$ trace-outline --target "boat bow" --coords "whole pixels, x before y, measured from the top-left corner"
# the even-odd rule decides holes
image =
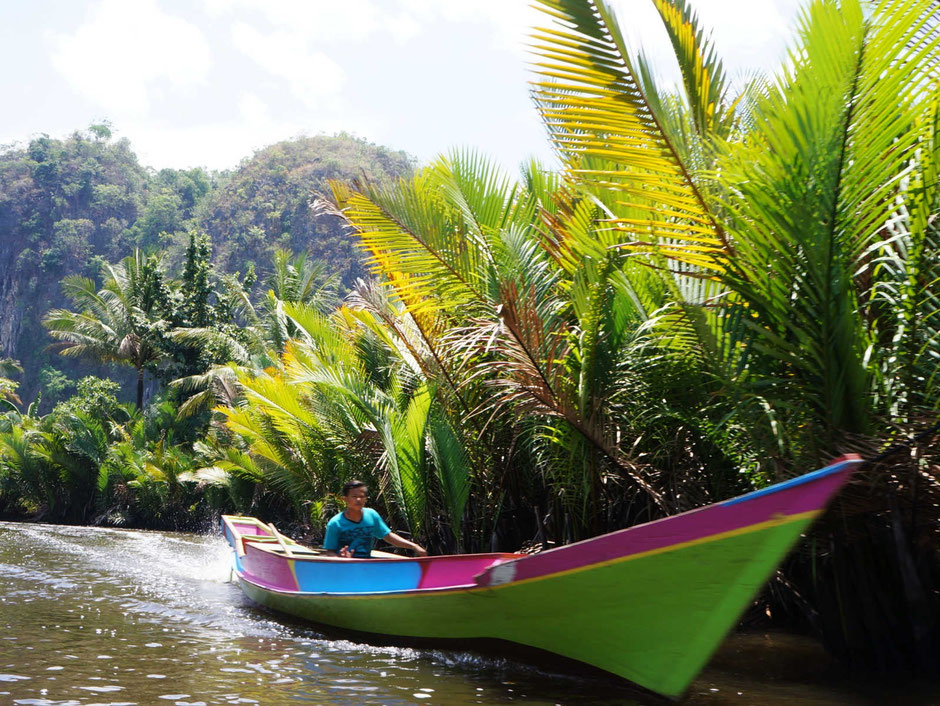
[[[492,554],[429,557],[418,559],[329,559],[277,537],[276,531],[252,518],[223,518],[226,535],[235,549],[235,572],[248,597],[279,611],[326,625],[391,636],[446,639],[497,638],[546,650],[603,669],[670,697],[682,694],[795,542],[862,461],[859,457],[845,457],[820,470],[737,498],[534,555]]]

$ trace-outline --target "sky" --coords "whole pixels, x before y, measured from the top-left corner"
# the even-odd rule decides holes
[[[394,149],[405,150],[423,163],[456,147],[474,147],[511,170],[530,156],[547,159],[551,151],[528,92],[532,75],[527,44],[532,25],[545,24],[544,15],[529,6],[529,0],[32,0],[28,2],[1,0],[0,9],[0,95],[0,146],[19,145],[42,133],[58,138],[107,120],[116,137],[127,137],[144,165],[151,167],[230,169],[265,145],[300,136],[346,132]],[[771,72],[779,65],[792,38],[798,10],[798,0],[691,0],[732,77],[743,77],[757,70]],[[610,0],[625,34],[652,57],[662,81],[676,81],[669,45],[649,0]]]

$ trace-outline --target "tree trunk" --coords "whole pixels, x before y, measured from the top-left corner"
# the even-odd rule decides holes
[[[137,385],[137,389],[136,408],[138,412],[142,409],[144,385],[144,372],[142,366],[136,369],[138,374]]]

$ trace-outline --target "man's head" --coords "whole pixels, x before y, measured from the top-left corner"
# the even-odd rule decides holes
[[[343,498],[346,508],[347,517],[357,522],[361,513],[367,502],[368,496],[368,490],[366,484],[361,481],[355,480],[351,480],[344,484],[343,489]]]
[[[361,488],[366,495],[368,491],[367,485],[363,482],[359,480],[350,480],[345,483],[342,488],[342,493],[344,497],[349,496],[352,491]]]

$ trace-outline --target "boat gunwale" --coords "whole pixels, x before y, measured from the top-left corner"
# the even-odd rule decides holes
[[[271,555],[291,560],[307,562],[330,562],[359,563],[392,562],[411,561],[424,564],[446,561],[461,561],[474,558],[487,558],[512,560],[524,558],[531,555],[514,552],[483,552],[460,554],[445,554],[421,557],[410,557],[381,552],[385,556],[374,556],[363,558],[332,556],[322,553],[326,550],[306,546],[290,540],[292,551],[295,547],[303,553],[287,556],[273,535],[250,535],[240,533],[233,525],[238,524],[249,524],[267,530],[269,525],[253,517],[226,515],[222,515],[222,521],[228,525],[235,541],[241,540],[246,550],[248,546]]]
[[[758,532],[794,522],[811,520],[822,511],[818,510],[770,519],[764,522],[750,525],[730,531],[717,533],[686,542],[682,542],[642,552],[620,555],[605,561],[587,563],[569,569],[527,577],[501,583],[485,583],[459,584],[451,586],[406,589],[383,591],[347,592],[288,590],[277,588],[270,588],[246,577],[244,572],[235,571],[241,580],[247,581],[261,590],[287,596],[329,598],[333,597],[342,598],[389,598],[410,595],[424,595],[479,590],[493,591],[499,589],[519,586],[540,581],[552,580],[558,578],[674,551],[754,532]],[[288,560],[295,558],[282,555],[275,555]],[[463,555],[444,555],[458,557]]]
[[[346,564],[356,564],[366,562],[370,564],[377,563],[395,563],[403,561],[417,562],[422,564],[452,561],[459,561],[472,558],[492,557],[494,561],[498,559],[513,560],[525,558],[531,555],[507,552],[490,552],[467,554],[446,554],[422,557],[410,557],[400,556],[390,557],[382,556],[363,558],[359,558],[324,555],[320,554],[312,555],[304,553],[289,556],[283,552],[277,543],[265,541],[255,542],[252,535],[241,535],[241,539],[245,540],[246,551],[249,546],[259,551],[281,558],[309,563],[322,562],[326,563],[339,562]],[[298,544],[299,549],[311,549]]]
[[[843,472],[845,467],[864,463],[866,461],[859,454],[849,453],[838,457],[822,468],[776,483],[713,504],[725,506],[731,506],[750,501],[764,496],[769,495],[819,480],[835,473]]]

